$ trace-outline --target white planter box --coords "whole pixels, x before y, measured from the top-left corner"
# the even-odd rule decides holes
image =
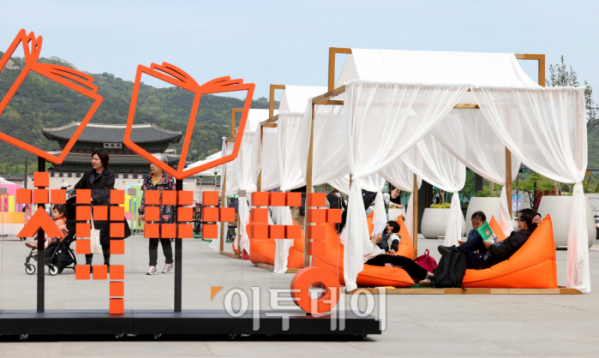
[[[475,197],[471,199],[467,211],[465,220],[466,226],[465,232],[468,233],[472,230],[472,225],[471,218],[472,214],[478,211],[482,211],[485,215],[488,221],[490,221],[492,216],[494,216],[496,221],[499,222],[500,202],[500,197]]]
[[[444,237],[447,224],[450,212],[450,209],[425,208],[423,215],[421,232],[426,239],[436,239],[439,237]],[[462,237],[465,232],[465,223],[463,223],[462,228]]]
[[[572,196],[542,196],[538,210],[543,218],[549,214],[551,217],[553,228],[555,244],[556,248],[561,247],[567,247],[567,240],[569,224],[569,219],[570,205],[572,200]],[[587,199],[586,204],[587,216],[588,244],[589,248],[594,244],[596,235],[596,229],[590,205]]]

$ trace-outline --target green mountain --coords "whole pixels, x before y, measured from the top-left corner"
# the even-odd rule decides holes
[[[0,117],[0,131],[47,151],[59,149],[58,144],[47,140],[41,132],[44,127],[55,127],[65,125],[73,121],[81,121],[92,104],[90,99],[32,71],[27,77],[5,110]],[[200,160],[220,150],[223,137],[230,135],[231,115],[231,108],[243,107],[243,101],[238,98],[209,95],[203,95],[200,104],[187,160],[192,161]],[[164,128],[186,132],[189,117],[193,101],[193,94],[180,88],[157,88],[141,83],[135,117],[135,123],[154,123]],[[126,124],[134,82],[123,80],[107,73],[102,74],[91,74],[103,101],[91,121],[95,123]],[[34,156],[0,140],[0,173],[23,173],[24,158],[28,157],[31,164],[36,163]],[[24,59],[13,57],[0,74],[0,99],[4,97],[24,66]],[[41,58],[39,62],[58,64],[67,67],[72,67],[65,62]],[[252,108],[268,108],[268,102],[260,101],[252,101]],[[181,142],[176,147],[180,151]]]

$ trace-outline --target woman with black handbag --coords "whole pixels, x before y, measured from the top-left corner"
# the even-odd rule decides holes
[[[80,181],[75,185],[74,189],[91,189],[92,205],[110,205],[110,190],[114,189],[115,181],[115,173],[107,167],[109,163],[109,156],[107,152],[102,149],[97,149],[92,154],[92,169],[86,171]],[[100,241],[104,258],[104,264],[108,266],[109,272],[110,258],[110,247],[109,222],[96,220],[92,218],[94,228],[100,231]],[[93,258],[93,253],[86,256],[86,264],[91,266]]]

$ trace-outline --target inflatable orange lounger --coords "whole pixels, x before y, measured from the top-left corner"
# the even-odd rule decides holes
[[[522,247],[507,260],[487,269],[481,270],[466,270],[462,287],[467,288],[541,288],[546,289],[557,288],[557,281],[556,258],[551,218],[548,214]]]
[[[250,253],[249,257],[251,262],[254,264],[260,263],[274,266],[276,247],[276,241],[273,239],[252,239],[250,236]],[[302,229],[300,239],[294,239],[294,246],[290,248],[287,268],[304,268],[303,259],[304,233]],[[250,233],[251,228],[249,224],[246,227],[247,232]],[[237,251],[235,247],[233,251]]]
[[[361,287],[378,287],[382,286],[405,287],[409,287],[415,284],[413,279],[401,268],[395,267],[364,265],[364,270],[357,276],[357,285]],[[312,266],[330,269],[337,273],[340,282],[344,285],[343,269],[344,251],[334,226],[330,224],[322,224],[326,225],[325,236],[325,255],[313,257],[312,262]],[[402,238],[397,254],[402,254],[407,257],[413,258],[413,242],[406,229],[401,215],[397,220],[401,228],[400,234]],[[369,217],[370,230],[372,230],[372,216]]]

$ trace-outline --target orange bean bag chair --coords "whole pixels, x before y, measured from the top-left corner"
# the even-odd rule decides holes
[[[400,226],[400,230],[399,234],[401,238],[400,243],[396,252],[396,255],[403,256],[412,259],[414,258],[414,248],[413,241],[406,227],[405,223],[403,219],[403,215],[400,215],[396,220]]]
[[[403,215],[401,215],[395,220],[400,226],[400,230],[399,234],[401,238],[400,243],[396,252],[395,255],[403,256],[412,259],[414,258],[414,250],[413,241],[408,231],[403,219]],[[371,233],[374,228],[373,222],[373,213],[370,213],[367,217],[367,221],[369,233]]]
[[[393,267],[364,265],[364,269],[357,277],[357,285],[361,287],[375,287],[382,286],[405,287],[413,286],[415,281],[402,269],[398,267]],[[335,228],[332,224],[327,223],[325,229],[325,251],[324,255],[312,257],[312,266],[326,268],[331,270],[336,273],[340,282],[345,285],[343,274],[344,258],[344,251]]]
[[[276,249],[276,241],[273,239],[252,239],[250,236],[250,253],[249,258],[252,263],[255,264],[261,263],[274,266]],[[288,263],[287,268],[303,268],[303,253],[304,233],[302,229],[300,238],[294,240],[294,246],[289,249]],[[251,232],[251,226],[247,224],[246,229],[249,235]],[[301,244],[301,251],[293,248]],[[235,252],[236,248],[234,248]]]
[[[481,270],[466,270],[462,286],[466,288],[557,288],[557,279],[556,258],[551,218],[548,214],[523,246],[507,260],[487,269]]]

